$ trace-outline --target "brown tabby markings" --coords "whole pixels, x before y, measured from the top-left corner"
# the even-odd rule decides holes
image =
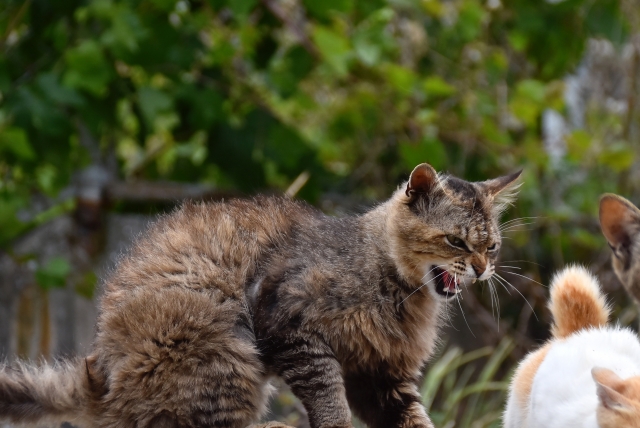
[[[210,204],[188,204],[157,222],[123,259],[105,284],[93,353],[84,360],[39,369],[25,366],[0,371],[0,416],[19,423],[67,420],[98,427],[243,427],[255,421],[264,409],[270,375],[281,375],[304,404],[312,427],[351,427],[351,409],[370,427],[426,428],[433,427],[420,402],[417,381],[436,344],[440,308],[451,295],[444,291],[443,279],[430,281],[432,265],[442,265],[452,279],[490,277],[500,241],[496,216],[508,199],[500,191],[509,187],[519,174],[479,183],[470,183],[451,177],[440,176],[426,163],[414,169],[406,189],[398,190],[390,200],[360,217],[329,218],[301,203],[278,197]],[[454,235],[465,242],[465,248],[450,246],[444,237]]]

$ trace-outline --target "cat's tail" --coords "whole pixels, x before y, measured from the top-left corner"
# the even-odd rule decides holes
[[[557,273],[552,281],[549,306],[554,319],[552,330],[553,336],[557,338],[563,338],[581,330],[606,325],[610,313],[610,309],[600,288],[598,281],[586,268],[577,265],[568,267]]]
[[[7,421],[20,424],[49,423],[67,421],[71,422],[83,418],[91,391],[88,366],[84,358],[72,361],[62,362],[51,365],[45,364],[39,367],[31,366],[24,363],[17,363],[10,366],[0,366],[0,421]]]

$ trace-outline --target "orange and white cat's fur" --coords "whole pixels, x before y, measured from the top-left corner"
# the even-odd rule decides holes
[[[596,279],[585,268],[574,266],[565,269],[555,276],[551,288],[550,308],[554,319],[553,338],[541,348],[527,356],[520,364],[511,383],[508,401],[504,416],[504,428],[640,428],[640,343],[636,334],[628,329],[607,325],[609,310]]]

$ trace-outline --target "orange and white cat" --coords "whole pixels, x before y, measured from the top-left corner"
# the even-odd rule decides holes
[[[504,428],[640,428],[640,343],[636,334],[630,330],[607,324],[610,311],[596,279],[584,267],[572,266],[558,273],[552,281],[550,307],[554,319],[553,338],[541,348],[527,356],[520,364],[511,383],[508,401],[504,416]]]

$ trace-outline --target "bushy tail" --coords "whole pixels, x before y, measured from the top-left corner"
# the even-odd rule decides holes
[[[602,293],[597,279],[582,266],[570,266],[556,274],[552,282],[549,306],[554,319],[554,325],[552,329],[553,336],[557,338],[564,338],[578,331],[592,327],[598,327],[606,324],[609,316],[610,310]]]
[[[89,383],[85,359],[69,362],[64,362],[38,367],[34,367],[21,363],[10,366],[0,366],[0,421],[5,420],[15,423],[24,423],[73,421],[81,414],[86,405],[89,394]]]

